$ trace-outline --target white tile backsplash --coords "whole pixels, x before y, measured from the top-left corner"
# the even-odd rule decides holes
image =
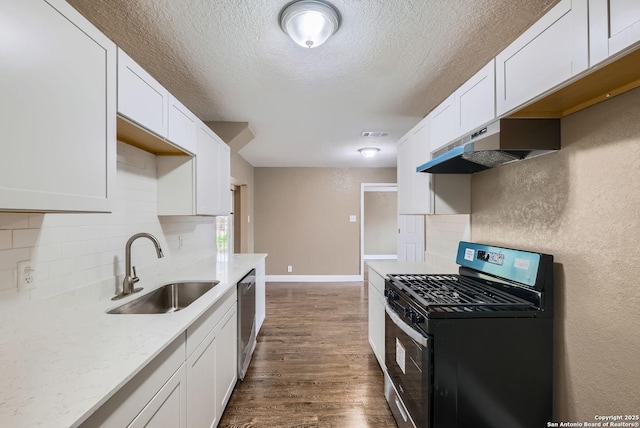
[[[4,291],[8,289],[15,288],[14,284],[16,280],[14,278],[15,272],[14,274],[15,269],[8,269],[4,270],[0,270],[0,291]]]
[[[466,214],[458,215],[430,215],[426,216],[426,236],[425,257],[430,263],[443,269],[443,273],[452,273],[457,272],[458,266],[455,262],[456,258],[459,241],[468,241],[470,238],[470,215]]]
[[[118,142],[116,186],[110,205],[111,214],[26,214],[0,213],[0,300],[13,301],[16,296],[26,299],[52,296],[94,283],[114,289],[124,272],[124,250],[127,239],[137,232],[147,232],[157,236],[166,258],[157,259],[154,247],[147,239],[140,239],[134,243],[132,251],[132,264],[136,265],[139,276],[143,278],[144,273],[187,264],[199,259],[215,255],[215,217],[158,217],[156,209],[157,188],[155,156],[126,144]],[[35,271],[35,282],[24,288],[17,288],[17,262],[29,259]],[[178,235],[182,236],[182,248],[178,248]]]
[[[37,241],[39,236],[40,229],[17,229],[13,231],[13,248],[27,248],[36,246]]]
[[[0,230],[0,250],[12,249],[12,231],[10,230]]]

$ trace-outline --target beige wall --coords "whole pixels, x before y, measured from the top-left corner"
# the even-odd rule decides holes
[[[472,178],[472,240],[534,250],[554,254],[556,263],[555,357],[555,412],[557,421],[594,421],[594,415],[638,414],[640,407],[638,388],[640,384],[640,260],[638,249],[640,237],[640,89],[630,92],[567,117],[562,122],[562,150],[554,154],[477,174]]]
[[[397,255],[397,230],[398,226],[397,217],[397,192],[366,191],[364,195],[364,255]]]
[[[271,275],[287,275],[287,265],[293,266],[292,275],[358,275],[360,270],[360,201],[361,183],[396,183],[396,168],[255,168],[255,252],[269,253],[266,263],[266,274]],[[349,215],[356,215],[358,221],[354,223],[349,222]]]
[[[242,252],[247,253],[254,253],[254,225],[253,221],[254,215],[254,167],[238,154],[231,155],[231,175],[233,184],[238,185],[246,186],[246,213],[242,211],[242,215],[238,215],[234,216],[234,221],[239,223],[242,230],[246,237],[242,244]]]

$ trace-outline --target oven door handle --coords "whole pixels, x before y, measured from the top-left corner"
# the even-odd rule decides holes
[[[387,302],[385,305],[385,310],[387,314],[390,318],[392,322],[406,334],[419,344],[424,347],[428,347],[428,338],[425,337],[402,320],[398,315],[391,307]]]

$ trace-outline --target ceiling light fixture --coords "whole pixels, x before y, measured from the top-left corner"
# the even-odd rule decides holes
[[[301,0],[291,3],[285,7],[280,14],[280,25],[283,31],[290,36],[295,43],[303,47],[314,48],[321,45],[332,35],[337,31],[340,25],[340,16],[338,10],[333,6],[325,1],[315,0]]]
[[[376,156],[380,150],[379,148],[373,147],[366,147],[358,150],[364,158],[372,158]]]

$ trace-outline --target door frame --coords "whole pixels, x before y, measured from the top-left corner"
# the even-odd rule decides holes
[[[398,187],[397,183],[362,183],[361,186],[360,211],[360,276],[361,280],[364,280],[364,226],[364,196],[365,192],[397,192]]]

